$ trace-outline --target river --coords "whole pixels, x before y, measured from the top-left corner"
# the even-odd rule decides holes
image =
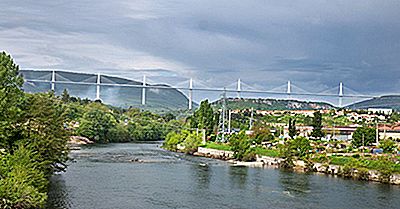
[[[234,167],[223,161],[186,155],[167,151],[160,148],[161,143],[126,143],[91,146],[71,153],[72,160],[66,172],[53,176],[51,180],[48,209],[118,209],[141,208],[145,209],[162,208],[291,208],[400,208],[400,186],[396,186],[369,182],[358,181],[317,174],[306,174],[290,172],[278,169],[268,168],[258,168]]]

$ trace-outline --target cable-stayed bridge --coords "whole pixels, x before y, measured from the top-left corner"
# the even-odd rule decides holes
[[[67,86],[75,85],[80,86],[89,86],[91,89],[87,96],[101,101],[107,92],[103,92],[105,87],[114,88],[124,88],[130,91],[135,91],[135,95],[141,95],[137,100],[141,106],[146,106],[149,99],[148,95],[157,91],[165,92],[173,90],[179,90],[186,99],[186,106],[189,110],[193,108],[194,101],[201,101],[202,99],[209,98],[221,95],[226,95],[239,98],[243,97],[248,98],[252,97],[255,98],[265,97],[279,99],[294,99],[310,101],[323,101],[331,103],[339,107],[353,102],[376,97],[378,95],[368,95],[359,93],[347,87],[341,82],[335,87],[314,92],[310,92],[298,86],[290,81],[286,83],[271,89],[265,89],[261,86],[251,85],[239,79],[224,87],[213,87],[206,83],[199,80],[189,79],[177,82],[173,85],[167,84],[158,84],[149,77],[144,74],[140,82],[110,75],[98,74],[91,74],[54,70],[21,70],[21,73],[24,77],[26,85],[34,86],[38,84],[42,85],[48,85],[47,90],[63,90]],[[78,74],[76,76],[67,76],[68,73]],[[35,76],[30,75],[34,72]],[[193,98],[196,94],[196,99]]]

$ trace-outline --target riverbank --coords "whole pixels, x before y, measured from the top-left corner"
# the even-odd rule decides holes
[[[370,181],[400,185],[400,174],[396,173],[391,173],[383,172],[375,170],[370,170],[363,168],[354,168],[350,166],[346,165],[338,165],[323,163],[315,163],[309,161],[299,160],[293,160],[293,170],[299,172],[314,172],[321,173],[329,175],[338,176],[360,180]],[[272,167],[277,168],[284,167],[286,160],[282,158],[276,157],[263,156],[257,155],[256,161],[250,162],[237,161],[233,159],[233,152],[228,150],[221,150],[209,148],[202,147],[198,147],[198,151],[193,153],[194,156],[199,156],[211,158],[216,159],[226,160],[234,166],[262,167]]]

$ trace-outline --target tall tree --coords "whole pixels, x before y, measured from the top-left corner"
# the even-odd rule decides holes
[[[365,126],[361,127],[358,127],[354,133],[353,132],[352,141],[352,145],[355,147],[365,146],[369,146],[370,145],[376,141],[376,129]]]
[[[289,136],[293,139],[297,134],[296,126],[295,121],[295,119],[289,118],[289,122],[288,127]]]
[[[58,100],[52,91],[48,93],[30,94],[26,96],[27,98],[23,108],[23,116],[19,123],[20,125],[18,130],[21,143],[26,144],[28,147],[39,155],[38,161],[42,163],[46,175],[50,175],[54,172],[64,171],[66,167],[66,162],[68,158],[68,150],[67,143],[69,134],[65,128],[65,109],[59,98]]]
[[[23,78],[19,74],[19,66],[14,63],[10,55],[6,54],[5,52],[1,52],[0,55],[0,148],[3,147],[7,149],[11,150],[13,142],[13,135],[15,134],[15,130],[16,122],[21,112],[20,105],[24,95],[21,89],[23,84]]]
[[[216,113],[215,115],[214,112],[208,100],[203,100],[200,105],[200,106],[195,112],[193,116],[191,116],[190,121],[191,127],[193,128],[206,129],[207,134],[211,134],[213,130],[216,125],[217,121]]]
[[[70,101],[70,97],[69,93],[67,89],[64,89],[64,90],[61,96],[61,100],[65,103],[68,103]]]
[[[322,131],[322,115],[320,111],[315,111],[314,114],[312,125],[313,126],[313,130],[311,134],[311,136],[315,137],[316,138],[320,138],[324,136],[323,132]]]

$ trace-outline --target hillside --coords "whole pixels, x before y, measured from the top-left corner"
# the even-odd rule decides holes
[[[312,102],[293,100],[266,99],[260,98],[256,99],[242,98],[241,99],[235,98],[227,98],[226,103],[227,107],[231,109],[245,109],[252,108],[260,110],[303,110],[326,109],[332,109],[336,107],[327,103],[321,102]],[[212,103],[218,108],[221,107],[222,101],[223,100],[219,100]]]
[[[359,109],[378,108],[389,108],[393,109],[400,110],[400,95],[386,95],[388,96],[383,96],[358,102],[351,105],[347,106],[347,108],[354,109]]]
[[[95,99],[96,95],[96,82],[97,76],[93,74],[85,74],[70,72],[57,71],[56,76],[56,80],[61,82],[66,81],[81,82],[90,83],[90,85],[86,84],[78,84],[56,83],[55,90],[56,95],[60,95],[66,88],[72,96],[77,96],[83,98]],[[154,89],[146,89],[146,109],[166,109],[170,110],[183,109],[187,108],[188,104],[188,99],[183,93],[175,89]],[[111,86],[102,85],[101,88],[101,92],[100,96],[103,102],[114,106],[125,107],[133,106],[134,107],[142,107],[141,100],[142,88],[133,87]],[[23,87],[26,92],[32,93],[49,91],[51,87],[50,81],[51,79],[51,71],[20,70],[20,72],[26,80],[47,80],[44,82],[33,81],[25,82]],[[101,80],[102,84],[121,84],[142,85],[142,82],[121,78],[101,75]],[[148,85],[151,86],[167,86],[160,84],[155,85]]]

